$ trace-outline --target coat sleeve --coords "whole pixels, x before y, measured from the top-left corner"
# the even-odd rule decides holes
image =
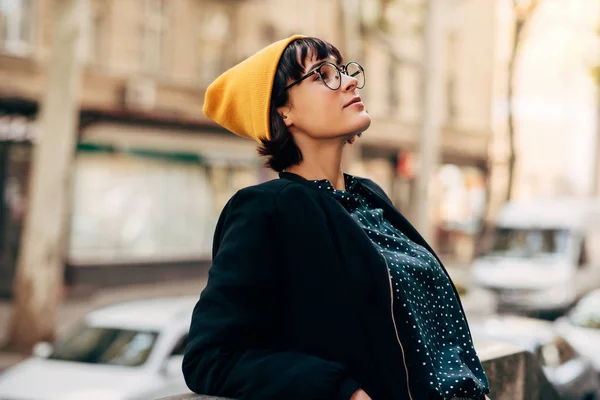
[[[278,253],[274,196],[262,192],[257,188],[248,188],[237,193],[226,206],[217,225],[213,253],[213,264],[209,272],[208,283],[194,309],[183,364],[183,370],[187,386],[196,393],[240,399],[280,399],[293,400],[331,399],[348,400],[361,385],[346,377],[344,365],[311,355],[292,351],[276,350],[278,325],[281,315],[281,302],[276,295],[283,286],[277,274]]]

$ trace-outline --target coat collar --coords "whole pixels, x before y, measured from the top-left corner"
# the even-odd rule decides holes
[[[431,247],[414,227],[406,218],[403,214],[398,211],[389,198],[379,186],[369,179],[355,177],[361,184],[378,199],[379,203],[383,210],[385,215],[389,222],[401,231],[414,242],[426,248],[438,261],[445,274],[450,277],[446,269],[441,260]],[[321,191],[308,180],[296,174],[288,172],[281,172],[279,175],[281,179],[286,179],[300,183],[316,191]],[[459,298],[459,294],[453,282],[452,286],[456,296]],[[464,316],[465,314],[464,309],[461,302],[459,301],[460,306]]]
[[[384,211],[384,214],[392,224],[398,228],[412,240],[418,244],[423,246],[439,259],[433,250],[429,245],[414,227],[396,208],[391,201],[385,194],[378,185],[368,179],[357,177],[355,178],[371,193],[378,199],[379,204]],[[310,181],[299,175],[289,172],[280,172],[278,177],[300,183],[314,190],[318,191],[317,187]]]
[[[294,181],[307,184],[309,183],[309,181],[303,177],[294,173],[288,172],[280,172],[279,175],[280,178]]]

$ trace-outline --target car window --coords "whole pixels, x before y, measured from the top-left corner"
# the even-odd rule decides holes
[[[567,251],[568,247],[569,232],[564,229],[523,229],[500,227],[496,229],[491,247],[485,254],[492,256],[499,256],[519,258],[529,258],[540,257],[544,258],[553,257],[564,257]]]
[[[187,334],[183,336],[182,336],[173,349],[171,355],[183,355],[185,350],[185,347],[187,343]]]
[[[156,341],[158,333],[150,331],[95,327],[82,325],[56,344],[50,359],[97,364],[106,364],[126,366],[138,366],[145,363]]]

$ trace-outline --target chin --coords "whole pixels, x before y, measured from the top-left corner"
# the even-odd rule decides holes
[[[364,132],[366,130],[370,127],[371,123],[371,117],[365,112],[357,116],[352,130],[355,134]]]

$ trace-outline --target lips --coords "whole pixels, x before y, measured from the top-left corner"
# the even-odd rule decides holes
[[[355,96],[348,102],[344,105],[344,109],[345,108],[352,105],[353,104],[357,103],[362,102],[362,100],[360,96]]]

